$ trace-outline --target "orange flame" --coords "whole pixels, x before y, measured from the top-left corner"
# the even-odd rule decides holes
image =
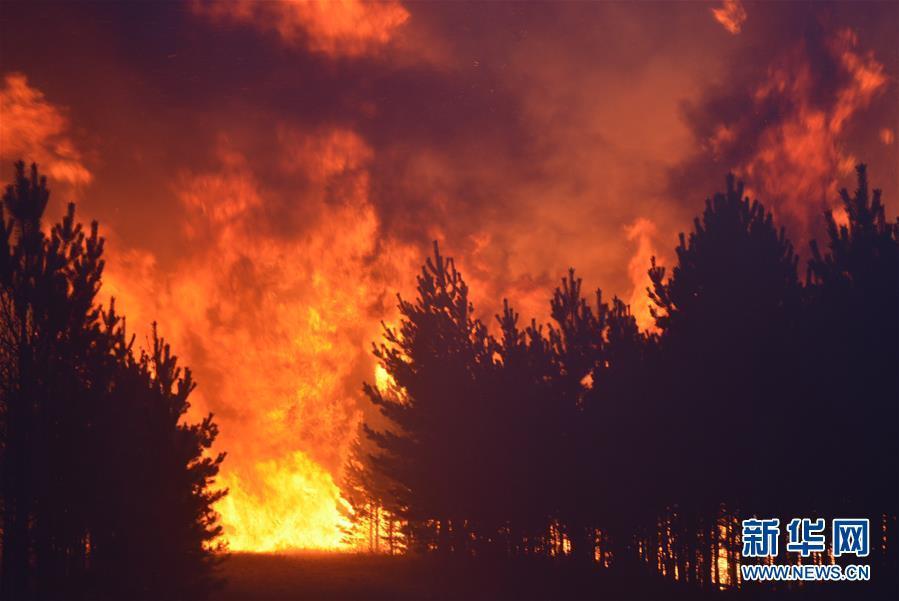
[[[824,106],[814,101],[815,75],[802,48],[797,48],[788,59],[771,68],[768,80],[755,91],[755,101],[760,107],[777,98],[787,98],[791,108],[785,118],[766,128],[759,137],[757,152],[735,170],[755,187],[749,194],[769,200],[775,210],[791,217],[796,223],[808,225],[807,219],[812,207],[815,213],[823,206],[837,198],[838,176],[850,173],[858,160],[842,148],[839,140],[847,121],[884,89],[887,80],[882,65],[869,53],[864,55],[857,49],[858,39],[852,30],[842,30],[830,39],[826,47],[847,77],[835,93],[831,104]],[[809,239],[811,231],[793,233],[798,239]]]
[[[225,534],[230,550],[264,552],[309,548],[341,548],[343,544],[339,527],[346,525],[346,519],[337,508],[343,501],[331,475],[310,459],[300,450],[283,457],[257,463],[252,481],[239,479],[233,471],[226,472],[221,483],[229,488],[229,495],[217,506],[224,520]]]
[[[64,111],[48,102],[41,91],[29,85],[27,78],[23,74],[12,73],[5,76],[0,96],[0,155],[7,157],[24,158],[30,162],[38,162],[46,174],[58,181],[77,186],[90,183],[92,175],[84,164],[81,156],[69,135],[70,123]]]
[[[636,241],[637,249],[628,264],[628,274],[633,287],[628,301],[640,330],[655,330],[655,322],[650,312],[650,301],[647,290],[652,285],[648,274],[651,258],[659,255],[653,244],[653,239],[657,234],[657,225],[648,219],[641,217],[625,228],[628,241]]]
[[[741,33],[743,24],[747,17],[747,13],[740,0],[724,0],[721,7],[711,9],[713,17],[730,33],[735,35]]]
[[[197,373],[196,412],[215,411],[222,430],[217,446],[229,452],[219,484],[231,490],[218,507],[231,549],[265,551],[292,548],[338,548],[343,524],[338,487],[342,465],[361,414],[358,404],[361,380],[370,378],[374,367],[367,344],[379,334],[379,318],[391,309],[382,305],[386,277],[409,272],[417,254],[404,248],[378,242],[378,220],[368,198],[370,150],[359,137],[349,130],[333,130],[310,136],[282,128],[278,137],[282,146],[280,170],[305,182],[303,197],[281,205],[279,220],[299,220],[306,229],[302,236],[278,237],[264,215],[276,199],[257,177],[243,155],[222,142],[218,171],[183,175],[177,192],[188,214],[184,233],[195,252],[164,271],[153,256],[135,251],[111,256],[105,291],[117,295],[131,323],[146,324],[157,315],[165,317],[161,328]]]
[[[191,4],[196,13],[218,21],[226,21],[249,24],[263,31],[274,31],[282,42],[287,45],[306,44],[310,50],[333,56],[358,56],[371,53],[389,42],[397,29],[409,19],[409,12],[396,0],[380,2],[364,2],[360,0],[283,0],[275,2],[261,2],[253,0],[233,0],[226,2],[212,2],[198,1]]]

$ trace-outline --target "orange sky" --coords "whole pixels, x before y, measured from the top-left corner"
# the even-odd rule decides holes
[[[115,294],[133,329],[142,334],[153,319],[197,375],[196,413],[213,410],[221,426],[219,447],[230,452],[221,480],[233,491],[220,507],[232,548],[268,549],[335,545],[339,539],[336,482],[357,421],[372,411],[362,401],[361,382],[374,378],[370,347],[383,321],[395,319],[395,292],[411,293],[415,271],[435,238],[457,260],[487,321],[509,296],[523,315],[544,318],[551,289],[572,264],[590,286],[629,300],[644,326],[648,324],[644,290],[649,256],[668,262],[677,237],[731,169],[747,179],[747,188],[771,208],[802,251],[857,160],[865,160],[893,215],[899,190],[897,4],[877,3],[857,11],[847,4],[717,3],[367,3],[343,2],[82,4],[5,2],[0,8],[0,160],[35,159],[50,177],[57,215],[64,200],[77,199],[82,219],[98,218],[109,241],[104,295]]]

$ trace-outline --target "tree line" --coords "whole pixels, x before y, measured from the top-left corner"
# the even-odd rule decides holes
[[[827,214],[826,245],[811,244],[803,278],[792,245],[764,207],[743,197],[742,187],[729,177],[726,192],[710,198],[688,237],[682,234],[673,270],[648,265],[657,331],[641,332],[625,302],[589,294],[572,269],[551,296],[549,324],[524,323],[508,301],[491,329],[476,316],[463,276],[437,248],[420,271],[416,300],[398,299],[402,321],[374,349],[387,381],[363,387],[383,419],[365,425],[346,470],[345,492],[354,522],[347,534],[385,552],[426,552],[459,557],[544,557],[627,568],[640,565],[704,587],[737,582],[738,520],[746,516],[870,517],[872,525],[872,559],[881,574],[897,574],[896,530],[899,393],[899,225],[887,219],[879,191],[869,192],[865,170],[860,166],[855,194],[842,193],[842,215]],[[195,382],[154,328],[144,348],[137,347],[114,303],[99,304],[104,245],[96,222],[86,229],[76,221],[74,204],[52,228],[42,223],[50,193],[38,170],[19,163],[2,199],[0,226],[0,594],[5,598],[146,598],[203,596],[215,587],[219,527],[213,505],[224,493],[213,486],[224,455],[210,452],[218,431],[212,415],[192,424],[184,418]]]
[[[104,242],[94,221],[87,230],[77,223],[72,203],[61,221],[45,231],[42,221],[50,194],[35,165],[15,164],[14,182],[4,192],[0,217],[0,514],[2,520],[0,590],[3,598],[178,598],[203,596],[214,585],[215,541],[221,530],[212,506],[224,493],[210,487],[224,456],[208,453],[218,431],[211,415],[195,424],[184,420],[195,385],[189,369],[182,369],[168,344],[153,330],[146,347],[138,350],[112,300],[105,308],[97,301],[104,265]]]
[[[841,213],[826,212],[826,244],[811,243],[803,275],[791,242],[763,205],[744,196],[743,185],[729,175],[725,192],[710,197],[688,236],[681,233],[672,270],[648,264],[654,332],[640,331],[626,303],[587,292],[573,268],[552,293],[549,324],[525,323],[507,300],[492,330],[476,316],[468,288],[452,259],[442,256],[437,245],[417,276],[417,297],[411,301],[398,296],[400,324],[385,329],[373,355],[389,376],[389,385],[364,384],[364,391],[381,415],[365,425],[347,467],[344,488],[354,522],[346,535],[373,550],[430,552],[458,556],[545,556],[631,568],[643,566],[697,586],[716,587],[739,582],[739,519],[752,516],[780,518],[783,525],[793,517],[870,517],[873,562],[880,578],[897,574],[896,523],[899,493],[899,221],[887,219],[879,190],[870,191],[864,165],[858,166],[855,194],[841,191]]]

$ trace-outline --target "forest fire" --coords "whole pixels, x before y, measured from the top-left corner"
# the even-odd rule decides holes
[[[387,375],[368,355],[368,344],[380,336],[380,321],[393,315],[392,292],[412,287],[407,275],[419,259],[414,245],[379,241],[379,216],[369,198],[371,149],[352,129],[336,129],[309,136],[281,125],[275,132],[280,145],[277,172],[307,181],[303,204],[286,205],[274,220],[266,213],[283,203],[280,190],[269,188],[242,151],[223,134],[218,140],[218,167],[202,173],[182,172],[173,184],[187,216],[182,228],[187,254],[163,272],[152,252],[126,250],[114,231],[104,293],[118,298],[140,340],[146,337],[145,326],[162,314],[161,329],[200,377],[194,415],[214,409],[222,425],[221,447],[230,451],[220,483],[232,491],[219,506],[231,547],[240,551],[341,545],[338,482],[360,417],[358,385],[373,376],[380,385]],[[842,30],[822,40],[823,47],[846,76],[825,104],[814,98],[820,85],[810,67],[807,44],[792,49],[750,96],[758,110],[717,124],[707,146],[712,155],[748,180],[753,193],[772,200],[774,212],[793,219],[805,230],[811,211],[806,199],[819,197],[823,203],[835,199],[836,178],[853,160],[839,139],[849,118],[869,104],[886,83],[881,64],[860,49],[852,31]],[[85,185],[91,177],[66,134],[67,120],[19,75],[7,76],[4,109],[20,129],[4,131],[6,151],[31,154],[49,165],[51,176],[60,181]],[[637,246],[627,268],[631,286],[627,299],[642,329],[653,327],[648,307],[646,268],[652,255],[664,257],[657,224],[641,216],[626,228],[627,239]],[[531,286],[524,298],[513,282],[499,292],[524,302],[531,315],[546,318],[545,291]],[[302,224],[302,236],[284,237],[277,228],[284,223]],[[495,285],[481,281],[476,268],[473,289],[476,300]],[[775,120],[756,121],[772,105],[783,107]],[[250,19],[253,13],[236,11],[215,18]],[[478,266],[478,248],[461,263]],[[756,152],[741,156],[748,139]],[[727,9],[738,23],[737,2]],[[318,41],[320,48],[341,48]]]
[[[293,455],[258,463],[247,479],[243,481],[232,472],[226,472],[222,479],[222,485],[228,487],[230,493],[218,506],[226,526],[226,535],[230,550],[262,552],[307,549],[336,549],[344,546],[341,527],[347,524],[346,518],[339,509],[341,503],[340,492],[331,475],[306,457],[302,451],[295,451]]]
[[[219,171],[185,176],[181,197],[191,216],[185,225],[185,237],[203,249],[166,276],[156,273],[153,261],[110,263],[106,289],[142,324],[157,314],[169,314],[164,331],[209,385],[198,391],[197,416],[210,410],[212,399],[222,428],[221,443],[230,453],[219,485],[230,490],[219,506],[227,540],[233,550],[269,551],[296,548],[338,548],[341,544],[340,494],[337,486],[348,447],[361,415],[353,390],[373,374],[373,361],[366,356],[365,341],[375,339],[380,328],[378,317],[391,309],[383,306],[384,286],[380,279],[398,271],[406,255],[386,252],[371,260],[378,223],[368,199],[367,148],[359,138],[348,131],[334,131],[308,138],[281,129],[283,171],[301,171],[311,188],[299,213],[279,216],[283,220],[301,219],[308,223],[308,234],[299,240],[281,240],[276,232],[262,230],[259,214],[271,200],[242,155],[223,147]],[[136,297],[132,291],[153,285],[152,293]],[[154,300],[151,306],[141,304],[146,297]],[[229,363],[227,371],[215,367]]]
[[[745,490],[725,477],[734,467],[701,448],[707,433],[724,431],[691,383],[739,387],[734,404],[756,402],[752,389],[785,364],[810,373],[816,333],[837,300],[806,291],[836,280],[820,252],[833,252],[825,210],[843,227],[859,219],[839,190],[859,181],[858,203],[876,206],[881,196],[867,190],[866,162],[893,218],[899,189],[897,155],[899,58],[889,26],[841,5],[804,7],[728,0],[692,5],[446,3],[187,0],[128,7],[3,8],[0,71],[0,162],[35,161],[53,193],[41,225],[44,237],[85,249],[66,277],[87,265],[103,274],[95,302],[125,317],[135,358],[106,312],[98,322],[118,371],[99,361],[118,387],[189,408],[170,418],[200,456],[180,450],[205,497],[191,510],[209,521],[202,548],[271,554],[297,550],[435,551],[484,556],[592,558],[605,569],[627,552],[669,579],[722,589],[740,585],[739,512],[750,512]],[[58,511],[89,524],[55,547],[88,566],[100,517],[74,502]],[[726,284],[715,293],[757,320],[702,322],[708,273]],[[778,289],[769,296],[732,299],[731,272],[743,270]],[[732,350],[701,355],[731,335],[756,381],[725,363]],[[82,230],[51,229],[66,213],[66,201],[77,201]],[[423,389],[437,399],[433,415],[406,411]],[[22,170],[16,194],[40,197],[44,190]],[[650,509],[613,496],[630,489],[655,503]],[[100,415],[70,438],[75,445],[105,423]],[[106,242],[100,257],[87,224],[96,219]],[[687,361],[721,362],[721,381]],[[714,260],[760,249],[768,254],[719,265]],[[109,485],[130,491],[132,469],[103,468],[127,475]],[[793,326],[805,346],[788,347],[781,334]],[[10,222],[8,239],[18,242],[30,226]],[[701,235],[724,223],[732,229],[709,242]],[[99,379],[84,384],[92,392],[116,389]],[[814,305],[799,318],[776,311]],[[115,557],[117,538],[96,543]],[[759,343],[750,334],[772,324],[769,336]],[[760,200],[770,215],[743,202],[742,196]],[[32,42],[52,37],[65,52]]]
[[[337,56],[363,56],[377,50],[392,38],[396,29],[406,23],[409,17],[408,11],[396,0],[374,3],[367,3],[360,0],[343,0],[327,2],[305,2],[301,0],[287,0],[280,2],[255,2],[251,0],[239,0],[228,2],[219,2],[203,0],[192,0],[190,6],[195,13],[215,21],[223,21],[245,24],[267,31],[274,31],[283,43],[289,46],[307,44],[310,50]]]
[[[858,162],[857,154],[849,150],[851,137],[847,131],[853,120],[885,92],[888,82],[883,65],[871,50],[865,49],[853,29],[836,27],[822,19],[802,36],[786,45],[765,68],[763,76],[746,89],[729,89],[713,94],[696,108],[703,113],[696,127],[703,148],[695,160],[697,165],[711,161],[726,167],[746,181],[748,195],[764,199],[776,217],[787,225],[801,255],[806,244],[822,226],[822,215],[825,208],[833,208],[841,220],[837,189]],[[870,136],[863,144],[864,148],[876,149],[876,140]],[[740,106],[741,110],[733,112],[731,106]]]

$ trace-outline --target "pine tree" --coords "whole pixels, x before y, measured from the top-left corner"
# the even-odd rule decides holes
[[[660,334],[660,395],[655,418],[665,425],[658,447],[670,463],[660,474],[660,508],[671,507],[677,524],[688,536],[676,558],[678,563],[696,554],[693,537],[696,529],[711,530],[721,502],[732,511],[740,508],[764,515],[799,507],[804,483],[770,466],[798,457],[797,436],[803,436],[803,410],[807,408],[798,374],[798,320],[801,289],[796,273],[797,259],[782,229],[776,229],[772,217],[759,202],[743,198],[743,186],[728,176],[726,192],[708,200],[701,219],[696,219],[689,239],[681,233],[676,264],[669,279],[653,260],[651,296]]]
[[[124,320],[116,316],[114,305],[103,316],[103,328],[112,344],[106,351],[107,364],[100,378],[102,384],[101,409],[95,423],[95,435],[102,444],[93,459],[103,480],[96,486],[100,494],[94,501],[91,528],[92,564],[100,586],[118,596],[149,598],[166,597],[203,597],[219,583],[213,571],[220,559],[221,544],[216,542],[221,532],[213,506],[226,492],[211,488],[225,455],[209,453],[218,431],[211,414],[197,423],[186,423],[184,417],[190,406],[188,398],[196,386],[189,369],[181,369],[168,344],[158,336],[154,323],[149,348],[134,354],[126,334]],[[110,455],[108,448],[119,449]]]
[[[506,552],[513,555],[534,553],[548,533],[550,517],[557,513],[555,487],[558,481],[552,444],[560,430],[557,408],[552,392],[551,379],[553,372],[549,342],[542,329],[533,321],[524,330],[518,327],[519,314],[504,300],[503,314],[495,316],[501,333],[496,351],[500,361],[495,377],[493,394],[499,409],[493,421],[495,431],[492,456],[487,459],[496,463],[491,491],[496,513],[505,517],[495,520],[505,527]]]
[[[558,417],[553,422],[559,425],[549,453],[554,453],[556,504],[557,514],[566,530],[571,543],[573,555],[583,561],[592,561],[594,556],[595,518],[593,508],[599,498],[595,473],[596,437],[595,411],[586,405],[587,393],[592,384],[603,353],[603,335],[607,307],[602,301],[600,292],[596,291],[596,311],[581,294],[582,280],[574,276],[574,270],[570,268],[568,277],[562,279],[562,286],[556,289],[551,302],[551,314],[553,321],[549,329],[549,342],[552,353],[553,375],[553,399]]]
[[[401,524],[392,494],[394,483],[372,465],[372,444],[362,428],[353,444],[344,467],[344,475],[341,485],[342,496],[349,506],[342,510],[348,521],[348,526],[344,528],[344,541],[352,547],[374,553],[398,554],[406,546],[401,531]]]
[[[386,429],[377,431],[368,426],[367,434],[380,449],[373,461],[375,467],[396,483],[396,504],[401,516],[418,535],[419,544],[432,523],[436,529],[436,544],[441,551],[465,552],[467,544],[466,520],[476,512],[479,475],[477,469],[484,431],[478,416],[484,405],[483,373],[492,363],[489,340],[484,325],[474,317],[467,286],[452,260],[442,257],[435,242],[433,259],[428,259],[418,279],[418,297],[414,303],[398,298],[402,320],[399,329],[384,327],[384,343],[374,348],[374,355],[403,392],[402,398],[391,398],[368,383],[363,389],[390,424]]]
[[[839,224],[832,211],[825,214],[827,226],[827,250],[823,253],[814,241],[811,246],[812,257],[809,263],[809,301],[805,314],[807,318],[806,376],[812,392],[819,400],[817,411],[827,416],[819,436],[833,442],[840,451],[832,458],[833,464],[853,476],[853,481],[830,511],[857,511],[877,519],[880,512],[894,515],[899,503],[899,485],[895,479],[884,475],[899,473],[899,379],[895,368],[899,363],[899,221],[887,221],[880,190],[869,191],[866,168],[861,164],[857,168],[858,187],[852,197],[845,188],[841,192],[842,207],[846,222]]]
[[[99,341],[98,310],[93,306],[103,268],[102,256],[103,242],[94,223],[88,236],[75,221],[73,204],[62,221],[46,236],[41,229],[41,219],[50,197],[45,180],[34,165],[26,176],[24,163],[16,163],[16,177],[3,196],[2,238],[0,262],[3,312],[3,439],[2,489],[4,513],[2,593],[13,598],[37,591],[52,591],[66,573],[80,574],[84,560],[85,504],[77,493],[84,473],[83,456],[72,451],[88,444],[90,432],[82,394],[88,385],[84,366],[90,361],[92,349]]]
[[[218,431],[211,416],[194,425],[182,421],[194,386],[189,370],[181,371],[169,347],[154,333],[151,348],[136,355],[113,304],[104,313],[96,302],[103,270],[103,241],[94,222],[87,234],[76,221],[72,204],[62,222],[44,234],[40,223],[50,195],[35,165],[27,176],[22,162],[16,164],[16,178],[4,195],[0,234],[0,299],[2,303],[0,412],[3,437],[2,469],[3,534],[2,593],[7,597],[127,596],[131,598],[204,594],[212,583],[212,542],[220,532],[212,505],[223,493],[209,489],[224,456],[207,455]]]
[[[654,414],[659,397],[654,376],[657,372],[655,335],[641,333],[628,306],[615,297],[606,314],[602,360],[594,373],[594,381],[588,393],[587,407],[591,409],[596,453],[592,458],[597,485],[601,488],[596,506],[596,521],[601,529],[614,563],[619,570],[638,556],[630,547],[631,540],[643,524],[655,522],[655,515],[646,500],[658,498],[657,483],[661,475],[657,467],[662,458],[658,444],[662,427]]]

